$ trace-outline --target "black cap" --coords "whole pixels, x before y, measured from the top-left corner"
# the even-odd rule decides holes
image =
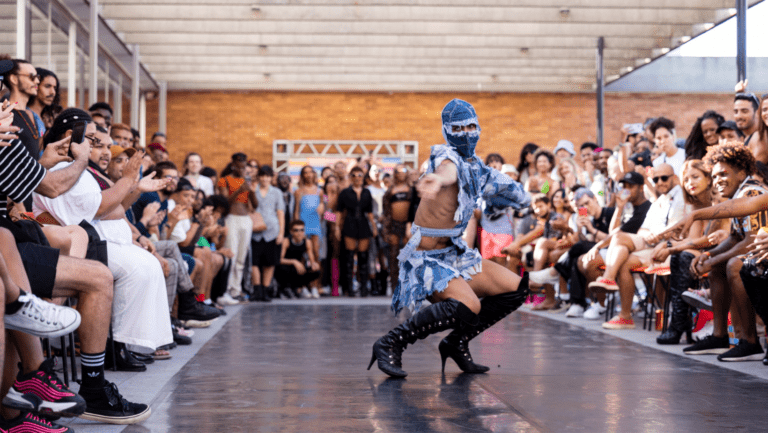
[[[728,121],[723,122],[718,128],[716,132],[719,134],[722,130],[727,129],[737,131],[739,130],[735,121],[730,120],[726,120]]]
[[[632,184],[639,185],[644,185],[644,179],[642,175],[637,172],[633,171],[631,172],[627,172],[622,178],[619,182],[622,183]]]
[[[629,160],[633,162],[636,166],[638,165],[646,167],[650,167],[652,164],[652,155],[650,151],[646,149],[642,152],[636,153],[629,157]]]
[[[14,66],[14,62],[11,60],[0,60],[0,75],[3,75],[8,72],[12,70]]]

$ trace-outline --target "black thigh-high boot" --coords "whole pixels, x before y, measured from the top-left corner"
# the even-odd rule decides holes
[[[461,370],[466,373],[483,373],[488,371],[489,367],[473,363],[468,347],[469,341],[517,309],[522,305],[529,294],[528,285],[528,274],[526,273],[520,282],[516,291],[485,297],[481,302],[481,310],[478,316],[478,323],[474,325],[463,323],[458,326],[439,343],[439,351],[441,355],[443,373],[445,366],[445,362],[448,357],[454,360]]]
[[[342,252],[340,269],[342,285],[343,290],[346,296],[353,296],[354,288],[354,266],[355,252],[350,250],[344,250]]]
[[[456,327],[459,323],[473,324],[477,323],[478,316],[462,303],[454,299],[449,299],[424,307],[417,313],[379,339],[374,343],[372,356],[368,369],[373,365],[374,361],[378,361],[378,368],[385,373],[393,377],[406,377],[407,373],[402,368],[402,353],[406,346],[437,332]]]
[[[657,344],[678,344],[682,335],[686,334],[688,344],[692,344],[692,329],[691,310],[689,305],[683,300],[681,295],[689,288],[693,287],[695,280],[689,270],[692,262],[695,256],[688,252],[681,252],[670,256],[670,267],[671,271],[670,280],[670,302],[671,316],[669,324],[666,331],[657,338]]]
[[[369,274],[369,253],[366,249],[366,251],[357,251],[358,265],[358,281],[360,285],[360,295],[363,297],[367,297],[369,292],[368,288]]]

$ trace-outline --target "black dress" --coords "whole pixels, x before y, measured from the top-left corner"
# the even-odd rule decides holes
[[[337,211],[342,212],[347,211],[343,226],[341,231],[343,236],[356,239],[364,239],[371,238],[373,235],[366,213],[372,213],[372,205],[373,201],[370,192],[367,188],[363,188],[359,200],[356,193],[351,186],[340,192],[337,203]]]

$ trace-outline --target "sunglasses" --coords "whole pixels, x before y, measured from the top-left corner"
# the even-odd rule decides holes
[[[349,175],[352,177],[357,177],[362,178],[363,176],[363,174],[361,173],[357,173]]]
[[[668,175],[664,175],[664,176],[653,177],[652,179],[654,183],[658,183],[659,181],[666,182],[672,177]]]
[[[297,232],[295,233],[302,232],[304,231],[304,228],[300,228],[296,229],[292,229],[289,231],[293,232]]]
[[[32,81],[40,80],[40,76],[38,74],[32,73],[26,74],[22,74],[16,73],[18,74],[14,74],[14,75],[27,77]]]

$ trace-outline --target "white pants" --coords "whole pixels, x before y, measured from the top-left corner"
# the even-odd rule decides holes
[[[112,311],[113,336],[115,341],[148,349],[152,351],[159,347],[173,342],[164,274],[158,259],[145,250],[132,244],[120,244],[107,242],[109,268],[114,278],[114,289]]]
[[[231,214],[227,216],[225,224],[228,231],[225,246],[233,251],[234,255],[228,278],[228,287],[227,291],[232,297],[239,296],[242,292],[242,282],[246,259],[251,240],[253,225],[253,221],[249,215],[233,215]]]

